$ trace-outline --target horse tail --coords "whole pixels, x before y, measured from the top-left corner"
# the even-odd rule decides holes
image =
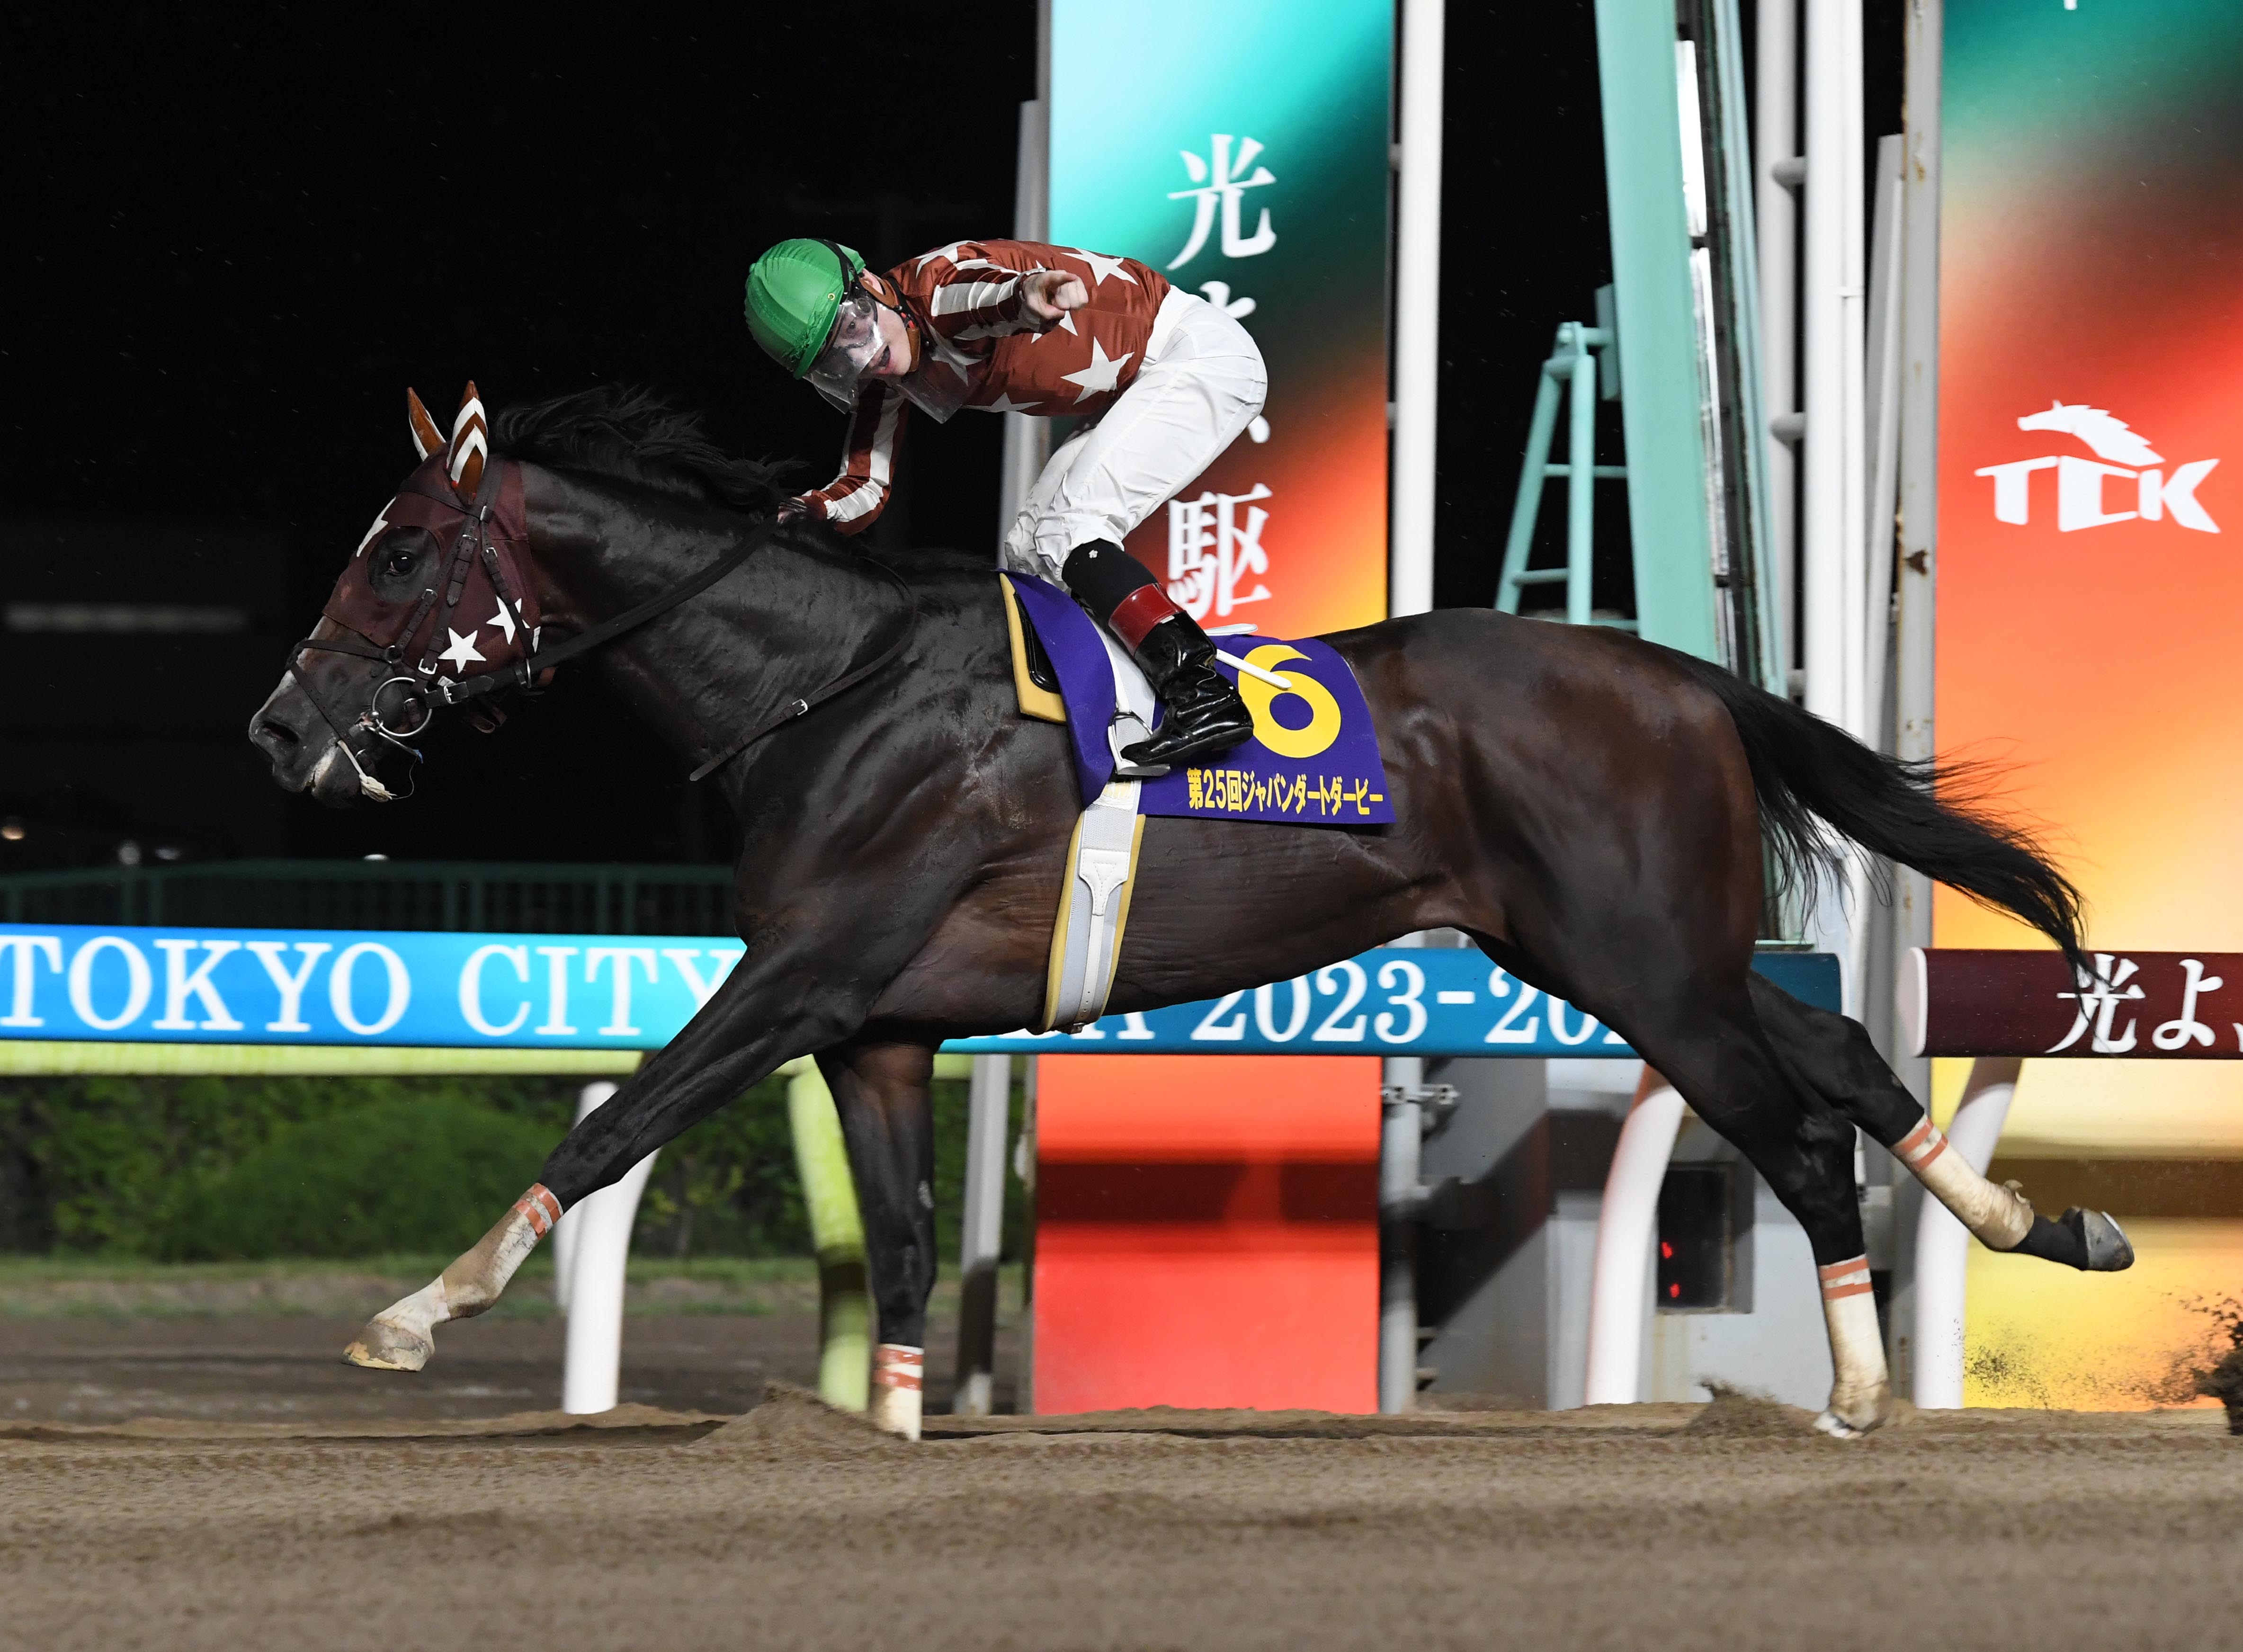
[[[2079,890],[2053,866],[2031,834],[1989,813],[1983,800],[1989,775],[1981,765],[1903,760],[1874,752],[1822,719],[1713,664],[1675,654],[1690,677],[1718,698],[1728,711],[1744,747],[1782,888],[1809,888],[1839,853],[1839,836],[1957,889],[1984,906],[2010,913],[2048,937],[2078,970],[2086,971]]]

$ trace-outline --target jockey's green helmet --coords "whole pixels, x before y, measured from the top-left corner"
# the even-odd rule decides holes
[[[798,379],[803,376],[825,347],[843,301],[866,265],[856,251],[828,240],[798,237],[776,244],[753,263],[745,284],[746,321],[759,347]]]

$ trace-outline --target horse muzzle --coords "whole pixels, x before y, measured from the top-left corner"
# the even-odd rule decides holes
[[[315,800],[329,807],[350,807],[367,800],[390,801],[397,796],[373,773],[365,759],[347,744],[347,736],[332,730],[299,684],[285,677],[253,718],[246,732],[249,742],[267,758],[274,783],[285,790],[308,792]]]

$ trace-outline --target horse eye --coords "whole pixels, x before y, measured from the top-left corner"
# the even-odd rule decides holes
[[[385,570],[392,575],[401,576],[410,571],[415,560],[412,553],[403,549],[392,552],[385,565]]]

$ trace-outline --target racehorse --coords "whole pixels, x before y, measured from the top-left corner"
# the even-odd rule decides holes
[[[532,678],[574,649],[585,653],[680,761],[709,771],[741,826],[733,910],[745,955],[686,1028],[555,1149],[529,1200],[428,1289],[420,1320],[379,1315],[353,1357],[414,1370],[429,1356],[433,1323],[486,1308],[549,1221],[795,1056],[814,1054],[838,1102],[860,1191],[883,1339],[919,1345],[934,1274],[929,1079],[942,1040],[1035,1024],[1078,794],[1063,729],[1018,715],[1001,595],[987,556],[926,551],[883,563],[821,528],[778,521],[771,470],[722,456],[691,420],[638,393],[591,391],[502,414],[487,429],[474,391],[448,442],[413,399],[414,437],[427,456],[382,514],[249,732],[281,786],[335,805],[390,793],[377,774],[446,699]],[[1930,1122],[1856,1023],[1791,999],[1750,968],[1772,879],[1810,876],[1843,838],[2022,918],[2082,967],[2077,893],[2022,832],[1948,794],[1932,769],[1886,758],[1717,666],[1608,629],[1563,626],[1478,610],[1432,611],[1328,637],[1360,679],[1374,717],[1397,822],[1355,828],[1150,818],[1108,1010],[1148,1009],[1297,976],[1416,930],[1458,928],[1504,969],[1612,1027],[1745,1156],[1803,1226],[1827,1279],[1865,1249],[1852,1164],[1856,1124],[1918,1168]],[[512,593],[530,653],[505,669],[476,673],[449,619],[477,567]],[[1836,1349],[1829,1432],[1873,1428],[1889,1408],[1883,1364]],[[2075,1218],[2052,1224],[2027,1207],[2000,1243],[2080,1267],[2116,1265]]]

